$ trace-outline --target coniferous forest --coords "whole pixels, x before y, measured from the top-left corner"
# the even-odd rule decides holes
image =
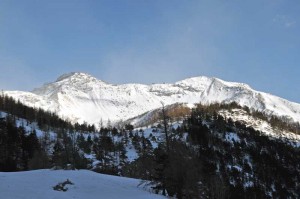
[[[149,186],[155,193],[181,198],[233,198],[300,198],[300,149],[282,140],[273,138],[242,123],[225,118],[218,113],[219,105],[204,106],[200,105],[182,120],[179,125],[174,125],[166,110],[162,107],[160,121],[145,129],[134,128],[131,124],[107,125],[97,129],[93,125],[83,124],[72,124],[61,119],[56,114],[37,109],[28,107],[4,95],[0,95],[0,171],[22,171],[47,168],[58,169],[89,169],[101,173],[123,176],[141,179],[142,186]],[[297,131],[299,127],[295,124],[288,124],[277,118],[271,118],[270,122],[279,128]],[[241,108],[234,104],[221,106],[222,109]],[[248,112],[259,118],[266,118],[263,114],[247,110]],[[135,158],[130,159],[132,150],[136,153]]]

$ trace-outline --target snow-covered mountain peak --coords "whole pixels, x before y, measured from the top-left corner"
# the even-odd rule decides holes
[[[76,74],[76,72],[70,72],[72,73],[67,73],[62,75],[57,78],[56,82],[62,81]]]
[[[84,82],[99,82],[104,83],[103,81],[99,80],[91,75],[86,73],[80,72],[70,72],[72,73],[68,73],[64,74],[57,78],[56,82],[66,82],[64,81],[71,82],[75,82],[79,81]]]
[[[211,82],[214,78],[203,76],[198,76],[196,77],[187,78],[185,79],[177,82],[174,84],[179,84],[194,85],[198,83]]]
[[[197,76],[199,77],[194,77],[185,79],[177,82],[174,84],[183,87],[190,87],[197,88],[201,90],[204,88],[210,87],[212,86],[221,88],[230,87],[228,88],[232,87],[250,90],[253,90],[250,86],[244,83],[232,82],[225,81],[215,77]]]
[[[67,118],[73,122],[87,122],[91,124],[98,124],[100,120],[107,121],[116,122],[120,120],[126,120],[161,107],[161,101],[166,105],[181,103],[193,104],[198,103],[206,104],[217,103],[228,103],[235,102],[242,106],[248,106],[249,108],[263,112],[269,115],[273,115],[287,118],[293,121],[300,121],[300,105],[272,95],[254,90],[246,84],[233,82],[228,82],[217,78],[201,76],[189,78],[172,84],[153,84],[149,85],[137,84],[129,84],[115,85],[106,83],[88,74],[76,72],[67,74],[61,76],[54,82],[46,84],[30,93],[17,91],[8,91],[5,93],[30,106],[38,107],[55,112],[64,118]]]
[[[34,89],[32,92],[38,95],[42,95],[53,96],[53,94],[62,93],[69,93],[73,91],[76,92],[80,91],[85,93],[89,91],[89,90],[93,90],[94,87],[100,87],[106,84],[106,83],[86,73],[78,72],[74,72],[70,73],[64,74],[57,78],[58,79],[54,82],[48,83],[39,88]]]
[[[198,77],[194,77],[182,80],[175,83],[175,85],[182,87],[191,87],[199,89],[197,90],[202,90],[212,83],[213,79],[213,78],[208,77],[204,76],[200,76]]]

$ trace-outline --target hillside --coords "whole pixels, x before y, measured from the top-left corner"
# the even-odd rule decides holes
[[[6,96],[0,96],[0,120],[0,171],[20,172],[37,169],[89,169],[99,173],[123,176],[144,180],[150,183],[148,187],[155,193],[182,198],[295,198],[299,198],[299,173],[300,169],[299,158],[299,124],[290,124],[274,118],[269,119],[259,112],[251,112],[246,108],[233,103],[227,105],[213,104],[209,106],[198,104],[189,115],[172,124],[167,108],[165,114],[166,121],[160,120],[151,126],[135,129],[132,125],[103,127],[98,131],[86,125],[77,126],[62,120],[54,114],[27,107]],[[82,185],[75,177],[69,178],[73,183]],[[57,179],[51,187],[67,179]],[[157,110],[154,114],[162,115],[162,110]],[[12,187],[7,194],[14,194]],[[70,195],[72,190],[75,186],[70,186]],[[86,186],[83,190],[90,190]],[[114,193],[110,193],[114,198]],[[38,176],[37,172],[34,176]]]
[[[77,122],[82,123],[85,121],[89,124],[94,124],[98,126],[101,120],[105,125],[109,121],[113,123],[129,119],[161,107],[163,102],[166,106],[177,103],[184,103],[189,106],[195,103],[209,104],[217,102],[220,103],[228,103],[235,102],[242,106],[246,106],[251,109],[259,111],[271,116],[282,117],[289,121],[300,121],[300,105],[272,95],[254,90],[247,85],[242,83],[228,82],[215,78],[204,77],[204,76],[187,79],[171,84],[154,84],[150,85],[134,84],[115,85],[104,82],[84,73],[70,73],[60,77],[54,82],[46,84],[39,88],[35,89],[31,92],[13,91],[5,91],[4,93],[29,106],[39,108],[56,113],[63,118],[68,120],[73,123]]]

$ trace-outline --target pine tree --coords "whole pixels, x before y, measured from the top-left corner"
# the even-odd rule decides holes
[[[59,140],[56,140],[55,144],[53,148],[52,158],[52,162],[53,166],[57,166],[61,168],[65,168],[65,167],[67,164],[68,163],[66,151],[65,151],[63,146],[60,142]]]

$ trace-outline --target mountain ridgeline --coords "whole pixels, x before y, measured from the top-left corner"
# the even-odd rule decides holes
[[[296,122],[300,121],[300,105],[269,94],[253,90],[247,85],[242,83],[228,82],[215,78],[211,78],[203,76],[187,79],[171,84],[153,84],[149,85],[135,84],[131,84],[115,85],[104,82],[84,73],[71,73],[60,76],[55,82],[45,84],[39,88],[35,89],[31,92],[13,91],[4,91],[5,94],[31,107],[40,108],[47,111],[55,112],[61,117],[73,123],[81,123],[86,122],[91,125],[99,126],[100,119],[106,124],[109,121],[114,123],[131,119],[161,107],[162,101],[166,106],[179,103],[185,104],[189,107],[196,103],[200,103],[207,105],[214,103],[226,104],[234,102],[242,106],[246,106],[253,110],[261,112],[269,116],[274,116],[279,117],[288,121]]]
[[[47,84],[31,93],[21,92],[3,92],[0,97],[0,171],[20,171],[49,168],[56,169],[89,169],[96,172],[142,179],[140,183],[156,193],[177,198],[214,198],[218,199],[233,198],[300,198],[300,146],[299,105],[271,95],[252,90],[249,86],[237,83],[230,83],[214,78],[198,77],[171,84],[137,85],[111,85],[83,73],[72,73],[58,78],[56,82]],[[135,128],[136,123],[142,127]]]

